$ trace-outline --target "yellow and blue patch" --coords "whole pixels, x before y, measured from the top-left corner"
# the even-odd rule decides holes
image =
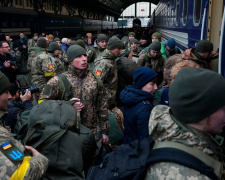
[[[99,67],[96,72],[96,75],[100,76],[102,72],[102,68],[100,67]]]
[[[4,150],[6,150],[12,147],[12,145],[8,142],[5,143],[1,145]]]

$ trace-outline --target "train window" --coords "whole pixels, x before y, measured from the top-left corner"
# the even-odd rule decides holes
[[[193,17],[194,15],[193,21],[194,19],[194,25],[197,26],[198,26],[200,22],[201,8],[202,0],[195,0],[194,3],[194,14]]]
[[[179,19],[180,9],[180,1],[178,0],[176,2],[176,25],[180,24],[179,23],[179,21],[180,17]]]
[[[187,20],[187,12],[188,4],[188,0],[184,0],[183,3],[183,15],[182,13],[183,17],[183,26],[186,26]]]

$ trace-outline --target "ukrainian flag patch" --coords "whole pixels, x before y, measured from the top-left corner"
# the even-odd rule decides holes
[[[1,145],[4,150],[6,150],[12,147],[12,145],[8,142],[5,143]]]

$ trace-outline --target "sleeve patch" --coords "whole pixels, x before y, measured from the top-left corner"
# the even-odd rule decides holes
[[[96,75],[99,76],[100,76],[102,72],[102,68],[100,67],[99,67],[96,72]]]

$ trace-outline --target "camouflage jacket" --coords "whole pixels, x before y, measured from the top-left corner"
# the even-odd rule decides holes
[[[87,54],[88,62],[89,63],[93,63],[96,57],[96,54],[94,48],[90,47],[86,47],[85,50]]]
[[[33,39],[29,39],[28,42],[28,48],[29,48],[33,47],[37,45],[37,40],[35,40],[32,38]]]
[[[84,105],[84,107],[81,112],[81,123],[92,130],[92,131],[95,135],[97,131],[97,127],[98,125],[103,133],[107,133],[109,124],[108,120],[107,103],[107,97],[105,94],[105,90],[103,86],[100,91],[98,90],[97,81],[93,74],[90,72],[90,68],[88,67],[84,73],[79,77],[72,66],[70,64],[68,71],[64,74],[66,75],[69,82],[71,84],[74,97],[75,97],[79,98]],[[60,77],[56,76],[51,79],[48,82],[41,94],[39,99],[44,100],[44,99],[48,99],[59,100],[60,91],[59,78]],[[97,112],[97,104],[99,103],[99,110],[98,115]],[[70,100],[66,96],[64,100]],[[101,100],[100,104],[98,101]]]
[[[28,53],[28,57],[27,68],[29,73],[31,70],[31,64],[32,60],[40,54],[45,52],[47,51],[43,48],[39,47],[32,47],[30,48],[29,48]]]
[[[60,74],[64,72],[65,72],[64,62],[60,60],[58,56],[51,53],[48,53],[48,54],[51,58],[53,62],[53,64],[57,65],[56,66],[55,70],[56,74]]]
[[[95,40],[94,44],[95,58],[95,59],[106,49],[101,48],[97,43],[97,40]]]
[[[95,61],[95,66],[93,72],[97,74],[101,79],[106,90],[108,98],[108,102],[109,108],[110,108],[116,104],[116,95],[118,83],[118,78],[117,65],[115,59],[117,58],[106,49]]]
[[[212,136],[204,132],[176,122],[172,118],[170,112],[170,107],[162,105],[157,105],[152,111],[150,116],[149,125],[149,133],[155,142],[171,141],[179,143],[201,151],[216,160],[220,161],[222,156],[220,155],[222,151],[220,146]],[[163,162],[157,163],[152,165],[148,168],[145,180],[154,180],[159,179],[172,180],[176,179],[189,180],[195,179],[198,180],[208,180],[208,177],[193,169],[189,168],[185,166],[170,162]]]
[[[26,180],[38,180],[41,178],[42,178],[46,171],[48,166],[48,160],[45,156],[41,155],[37,155],[39,156],[32,157],[29,161],[30,165],[23,179]],[[0,175],[0,179],[5,180],[10,179],[11,175],[12,176],[19,166],[20,165],[17,165],[11,160],[7,158],[7,156],[0,151],[0,168],[1,166]],[[2,122],[0,125],[0,143],[1,145],[7,142],[9,142],[15,146],[22,152],[24,152],[25,149],[23,145],[12,137],[10,135],[9,131],[5,128],[4,128]],[[3,121],[3,120],[7,114],[6,112],[0,111],[0,120]]]
[[[51,57],[44,52],[43,52],[40,54],[31,61],[31,79],[32,85],[39,85],[39,91],[41,92],[44,87],[47,83],[49,79],[55,75],[56,75],[55,71],[57,67],[56,66],[54,62],[52,61]],[[36,92],[36,94],[38,98],[38,94]]]
[[[197,62],[202,68],[211,69],[210,66],[210,64],[211,60],[215,60],[214,59],[218,58],[219,55],[218,52],[214,51],[212,51],[208,59],[203,59],[200,54],[197,53],[195,49],[196,48],[192,48],[190,49],[186,49],[183,53],[182,55],[181,53],[181,58],[184,60],[191,60]]]
[[[166,61],[164,57],[163,57],[160,52],[157,58],[152,58],[152,56],[150,52],[150,48],[145,54],[141,54],[138,59],[138,63],[137,61],[138,66],[144,66],[149,67],[156,71],[158,73],[162,73],[164,68],[165,61]]]

